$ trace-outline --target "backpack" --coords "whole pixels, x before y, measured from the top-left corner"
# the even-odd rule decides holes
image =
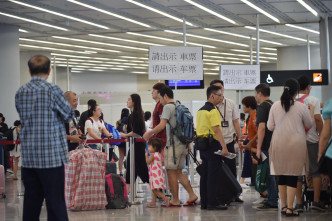
[[[126,185],[124,179],[120,176],[116,174],[107,174],[105,177],[105,188],[106,196],[108,204],[106,205],[106,209],[123,209],[129,206],[128,199],[127,190]]]
[[[176,126],[173,129],[169,123],[171,130],[171,134],[175,135],[180,141],[182,143],[187,145],[187,144],[191,143],[194,139],[194,130],[193,117],[188,108],[180,103],[180,101],[176,101],[176,103],[172,103],[175,105]]]
[[[306,94],[301,97],[302,98],[296,99],[296,100],[304,104],[304,99],[308,97],[309,95]],[[307,132],[311,129],[306,128],[305,127],[305,131]]]
[[[112,125],[107,123],[105,123],[105,126],[108,131],[113,134],[113,139],[121,139],[121,137],[118,130]],[[110,143],[110,145],[119,145],[122,143],[120,142],[113,142],[115,143]],[[105,135],[101,136],[104,137],[104,136]]]
[[[13,133],[16,128],[17,127],[12,127],[8,129],[5,133],[3,137],[3,139],[9,141],[13,141]],[[6,145],[4,146],[4,150],[8,151],[12,151],[15,147],[15,144],[9,144],[11,145]]]

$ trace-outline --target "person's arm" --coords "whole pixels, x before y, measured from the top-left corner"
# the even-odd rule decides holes
[[[55,109],[59,114],[65,122],[69,122],[70,120],[74,118],[75,114],[74,115],[74,111],[68,101],[64,96],[62,91],[58,86],[54,85],[54,107]]]
[[[327,147],[328,142],[331,137],[331,118],[326,118],[324,122],[323,128],[320,135],[319,146],[318,161],[319,161],[325,151]]]
[[[141,136],[137,134],[132,131],[128,133],[126,133],[120,132],[120,136],[123,138],[132,137],[136,137]]]
[[[212,127],[217,139],[220,143],[222,147],[222,150],[221,155],[223,156],[227,156],[228,154],[228,150],[225,142],[224,139],[222,132],[219,125]]]
[[[248,144],[244,145],[241,145],[243,149],[244,148],[249,150],[252,149],[252,144],[256,141],[257,137],[257,133],[254,138],[250,140],[249,140]]]
[[[107,127],[103,127],[102,130],[102,132],[105,136],[110,138],[111,136],[111,135],[107,129],[105,128]]]
[[[95,139],[101,139],[101,137],[100,137],[94,133],[92,128],[87,128],[87,131],[89,135],[90,136]]]
[[[151,154],[149,158],[148,156],[148,152],[145,153],[146,161],[147,165],[150,165],[154,160],[154,155]]]
[[[161,119],[160,123],[154,128],[151,130],[144,133],[143,138],[147,141],[148,141],[150,137],[154,134],[156,134],[162,131],[166,126],[168,120],[166,119]]]
[[[315,114],[314,117],[315,122],[318,133],[321,134],[323,127],[323,122],[322,118],[320,114]]]
[[[233,119],[233,125],[235,129],[238,139],[241,137],[241,131],[239,119],[235,119],[234,121]]]
[[[261,123],[260,122],[258,126],[257,141],[257,150],[256,154],[258,159],[260,159],[261,155],[261,150],[264,138],[265,137],[266,123],[262,122]]]

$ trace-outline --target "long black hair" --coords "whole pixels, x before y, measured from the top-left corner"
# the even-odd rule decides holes
[[[292,78],[286,81],[284,85],[284,89],[283,93],[280,98],[282,107],[284,108],[286,112],[288,112],[291,106],[294,105],[294,98],[293,100],[294,95],[297,95],[299,91],[299,85],[297,80]]]
[[[97,104],[93,105],[92,105],[88,111],[88,117],[92,117],[93,115],[93,111],[95,111],[97,106],[100,106]]]
[[[134,102],[134,107],[132,112],[132,116],[133,122],[137,122],[139,126],[139,128],[142,128],[145,132],[145,130],[144,112],[141,105],[141,99],[139,95],[137,94],[131,94],[130,96],[132,100],[133,104]]]

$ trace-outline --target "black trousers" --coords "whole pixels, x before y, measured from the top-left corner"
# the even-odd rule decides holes
[[[227,159],[229,158],[222,157],[224,161],[227,165],[234,175],[236,177],[237,177],[236,168],[236,158],[232,159]],[[234,141],[232,142],[228,144],[227,143],[227,148],[229,152],[234,153],[235,153],[234,142]]]
[[[66,207],[64,193],[64,166],[59,167],[46,169],[22,168],[25,189],[23,211],[23,221],[38,221],[44,199],[46,200],[47,211],[48,221],[68,221],[68,217]]]
[[[217,155],[213,153],[217,150],[213,150],[209,149],[211,150],[200,150],[200,157],[202,160],[202,165],[203,171],[201,175],[200,184],[200,189],[201,203],[202,207],[213,207],[219,205],[217,194],[219,188],[224,188],[220,186],[220,179],[222,179],[223,178],[219,176],[219,171],[222,166],[222,159],[220,155]]]
[[[148,168],[145,157],[145,143],[141,142],[136,142],[135,145],[135,170],[135,181],[138,175],[144,183],[149,183],[149,179]],[[126,183],[129,184],[130,184],[130,154],[131,150],[129,150],[128,153],[126,161],[127,166],[126,169]]]

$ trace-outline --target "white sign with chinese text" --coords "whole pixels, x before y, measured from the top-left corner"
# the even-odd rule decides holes
[[[149,79],[152,80],[203,80],[203,58],[202,54],[203,50],[202,47],[171,47],[150,46],[149,51]]]
[[[221,80],[223,80],[225,89],[236,90],[254,90],[257,85],[260,84],[260,65],[220,65],[220,72]]]

